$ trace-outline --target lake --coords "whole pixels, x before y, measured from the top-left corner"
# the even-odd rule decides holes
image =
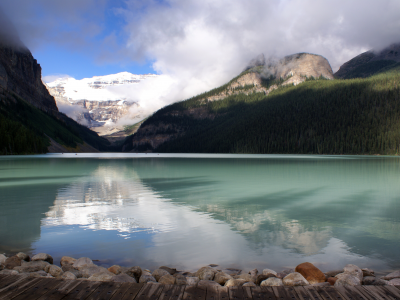
[[[0,156],[0,253],[12,254],[20,251],[32,254],[42,252],[51,254],[57,264],[63,255],[79,258],[85,256],[98,260],[97,264],[107,266],[115,264],[153,269],[165,265],[184,270],[193,270],[212,263],[227,268],[239,268],[244,270],[269,268],[279,271],[307,261],[314,263],[323,271],[341,268],[348,263],[381,271],[400,269],[400,157],[360,156],[250,155],[143,154],[55,154],[28,156]]]

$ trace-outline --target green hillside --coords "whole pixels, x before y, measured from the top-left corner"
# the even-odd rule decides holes
[[[53,139],[60,144],[69,148],[75,149],[80,144],[87,143],[100,150],[110,150],[108,146],[109,142],[87,128],[77,123],[71,119],[60,113],[57,118],[42,111],[33,106],[14,94],[4,91],[0,96],[0,155],[11,154],[23,154],[46,153],[50,142],[49,137]]]
[[[228,153],[279,153],[316,154],[384,154],[391,155],[398,154],[400,149],[400,72],[393,70],[363,79],[335,80],[309,80],[297,86],[289,86],[281,87],[268,95],[257,93],[246,96],[242,94],[230,96],[222,100],[211,102],[203,101],[204,97],[195,97],[186,101],[173,104],[160,110],[143,123],[142,127],[151,124],[156,127],[160,124],[168,124],[163,126],[164,134],[180,133],[177,138],[167,141],[154,150],[149,144],[141,146],[141,151],[150,150],[157,152]],[[204,107],[215,118],[195,119],[183,112],[198,107]],[[178,116],[170,112],[182,112]],[[139,131],[137,135],[144,134]]]

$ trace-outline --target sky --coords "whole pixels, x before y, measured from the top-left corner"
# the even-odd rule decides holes
[[[334,72],[345,62],[357,55],[370,49],[378,49],[400,41],[400,1],[395,0],[201,0],[36,0],[0,1],[0,7],[13,23],[23,42],[31,51],[42,67],[43,76],[67,75],[77,79],[126,71],[136,74],[154,73],[166,77],[172,85],[155,98],[164,104],[185,99],[223,84],[239,74],[251,59],[262,53],[267,57],[281,57],[295,53],[304,52],[319,54],[328,59]]]

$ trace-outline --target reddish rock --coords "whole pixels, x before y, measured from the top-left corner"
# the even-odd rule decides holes
[[[108,271],[116,275],[119,275],[121,273],[120,268],[121,270],[121,266],[117,265],[114,265],[110,267],[109,266]]]
[[[327,281],[331,285],[333,286],[337,280],[338,278],[333,277],[329,277]]]
[[[17,256],[13,256],[8,258],[7,258],[4,265],[6,269],[13,269],[18,266],[21,266],[21,259]]]
[[[312,264],[308,262],[306,262],[299,265],[295,268],[295,271],[299,273],[311,284],[321,283],[326,281],[326,278],[323,272],[321,271],[316,267]]]

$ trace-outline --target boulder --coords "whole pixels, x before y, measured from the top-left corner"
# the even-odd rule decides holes
[[[196,286],[200,280],[198,277],[194,277],[190,276],[191,277],[186,277],[187,285],[194,286]]]
[[[258,269],[254,269],[250,271],[249,270],[249,274],[253,277],[256,278],[256,277],[258,274]]]
[[[337,279],[334,285],[335,286],[357,286],[361,285],[361,282],[358,277],[349,273],[343,273],[336,275],[336,277]]]
[[[287,273],[279,272],[278,272],[276,276],[278,278],[282,279],[287,275],[289,275]]]
[[[176,268],[171,268],[164,266],[162,266],[158,269],[162,269],[167,271],[170,275],[174,275],[177,271]]]
[[[309,285],[309,283],[301,274],[297,272],[294,272],[289,274],[283,278],[283,284],[286,286],[304,286]]]
[[[242,279],[246,281],[247,282],[255,282],[257,278],[252,276],[249,274],[243,274],[235,276],[235,279]]]
[[[4,265],[7,258],[5,255],[1,254],[0,255],[0,264],[3,264]]]
[[[63,273],[60,278],[63,279],[72,280],[76,280],[77,278],[72,272],[66,271],[68,272]]]
[[[242,270],[238,269],[230,268],[226,268],[228,269],[224,269],[220,271],[223,272],[227,274],[232,276],[239,275],[242,273]]]
[[[87,279],[90,281],[110,281],[111,278],[114,278],[112,277],[116,275],[106,270],[104,271],[103,271],[96,273],[92,275]]]
[[[373,276],[367,276],[363,277],[362,285],[363,284],[364,285],[373,285],[373,284],[376,280],[377,279]]]
[[[325,274],[320,270],[312,264],[308,262],[305,262],[296,266],[295,271],[301,274],[309,283],[310,284],[322,283],[326,281]]]
[[[90,258],[86,257],[82,257],[82,258],[77,259],[73,264],[72,266],[76,269],[80,270],[81,268],[89,266],[94,265],[92,260]]]
[[[323,273],[327,276],[326,277],[330,278],[328,277],[334,277],[338,274],[342,273],[345,271],[342,269],[338,270],[334,270]]]
[[[219,272],[217,273],[216,273],[214,277],[214,281],[221,285],[224,285],[228,280],[232,279],[232,275],[231,277],[230,275],[225,273],[226,272]]]
[[[277,274],[278,273],[273,270],[269,269],[264,269],[262,273],[264,275],[272,275],[276,277],[278,277]]]
[[[78,270],[72,267],[74,266],[71,265],[63,265],[61,269],[65,272],[69,272],[74,274],[77,278],[82,278],[82,272],[81,272]]]
[[[50,265],[50,266],[47,271],[47,273],[48,273],[54,277],[58,277],[62,275],[64,273],[62,269],[59,267],[55,265]]]
[[[381,279],[389,281],[396,278],[400,278],[400,270],[396,271],[395,271],[381,278]]]
[[[200,280],[197,285],[198,288],[201,288],[205,290],[212,287],[220,287],[221,285],[214,281],[206,280]]]
[[[114,266],[109,267],[107,270],[116,275],[120,274],[121,272],[121,266],[117,265],[112,265]]]
[[[176,285],[186,285],[188,284],[185,276],[184,276],[180,274],[174,274],[174,275],[176,279]]]
[[[269,278],[274,277],[276,276],[272,274],[265,275],[261,274],[257,276],[256,280],[255,284],[256,282],[256,285],[260,285],[261,282]]]
[[[83,278],[88,278],[95,274],[103,272],[109,272],[106,268],[97,266],[95,265],[86,265],[85,267],[81,267],[79,271],[81,272]],[[112,274],[111,271],[110,273]],[[113,275],[115,275],[114,273]]]
[[[42,270],[46,271],[46,267],[47,268],[51,265],[47,262],[43,261],[32,261],[28,262],[25,262],[20,266],[14,268],[14,270],[18,271],[19,273],[34,272],[40,271]]]
[[[246,284],[246,281],[242,279],[229,279],[225,284],[224,286],[229,287],[238,286],[242,286],[245,282]]]
[[[30,261],[30,256],[22,252],[20,252],[17,254],[15,255],[17,256],[22,260],[28,262]]]
[[[375,276],[374,273],[375,272],[371,269],[367,268],[363,268],[362,270],[361,268],[363,275],[363,277],[370,276]]]
[[[257,285],[253,282],[247,282],[243,284],[243,288],[245,286],[247,286],[255,287]]]
[[[113,282],[130,283],[137,283],[137,281],[132,277],[124,273],[122,273],[118,275],[115,275],[109,280]]]
[[[21,266],[21,259],[17,256],[12,256],[8,258],[7,258],[4,264],[5,268],[8,269],[14,269],[16,267]]]
[[[39,253],[37,254],[32,257],[32,261],[45,261],[51,264],[53,264],[53,259],[51,255],[44,253]]]
[[[1,271],[0,270],[0,274],[3,275],[19,275],[19,272],[15,270],[5,269]]]
[[[76,259],[71,257],[65,256],[63,256],[60,261],[60,265],[62,266],[69,265],[73,265],[76,261]]]
[[[361,282],[363,278],[363,272],[360,268],[355,265],[351,264],[347,264],[344,268],[344,273],[351,274],[353,276],[357,277],[360,281]]]
[[[156,279],[151,275],[142,275],[139,279],[139,283],[146,283],[153,282],[157,283]]]
[[[160,278],[159,278],[158,282],[162,284],[169,285],[171,285],[175,284],[176,280],[176,279],[173,275],[169,274],[168,274],[166,275],[165,275]]]
[[[329,277],[327,280],[328,283],[333,286],[337,280],[337,278],[335,277]]]
[[[388,285],[400,286],[400,278],[396,278],[391,280],[389,282],[388,280]]]
[[[200,280],[213,280],[217,271],[211,267],[208,266],[200,268],[196,273],[196,276],[199,277]]]
[[[283,282],[282,279],[275,277],[271,277],[265,280],[260,283],[260,286],[283,286]]]
[[[167,271],[163,269],[157,269],[153,271],[152,275],[156,280],[158,282],[160,278],[166,275],[170,275],[171,274]]]
[[[143,272],[142,271],[141,267],[137,266],[135,266],[130,268],[127,270],[123,272],[127,274],[127,275],[136,279],[136,281],[139,281],[139,279],[142,275]],[[147,274],[150,275],[151,277],[151,274]]]

